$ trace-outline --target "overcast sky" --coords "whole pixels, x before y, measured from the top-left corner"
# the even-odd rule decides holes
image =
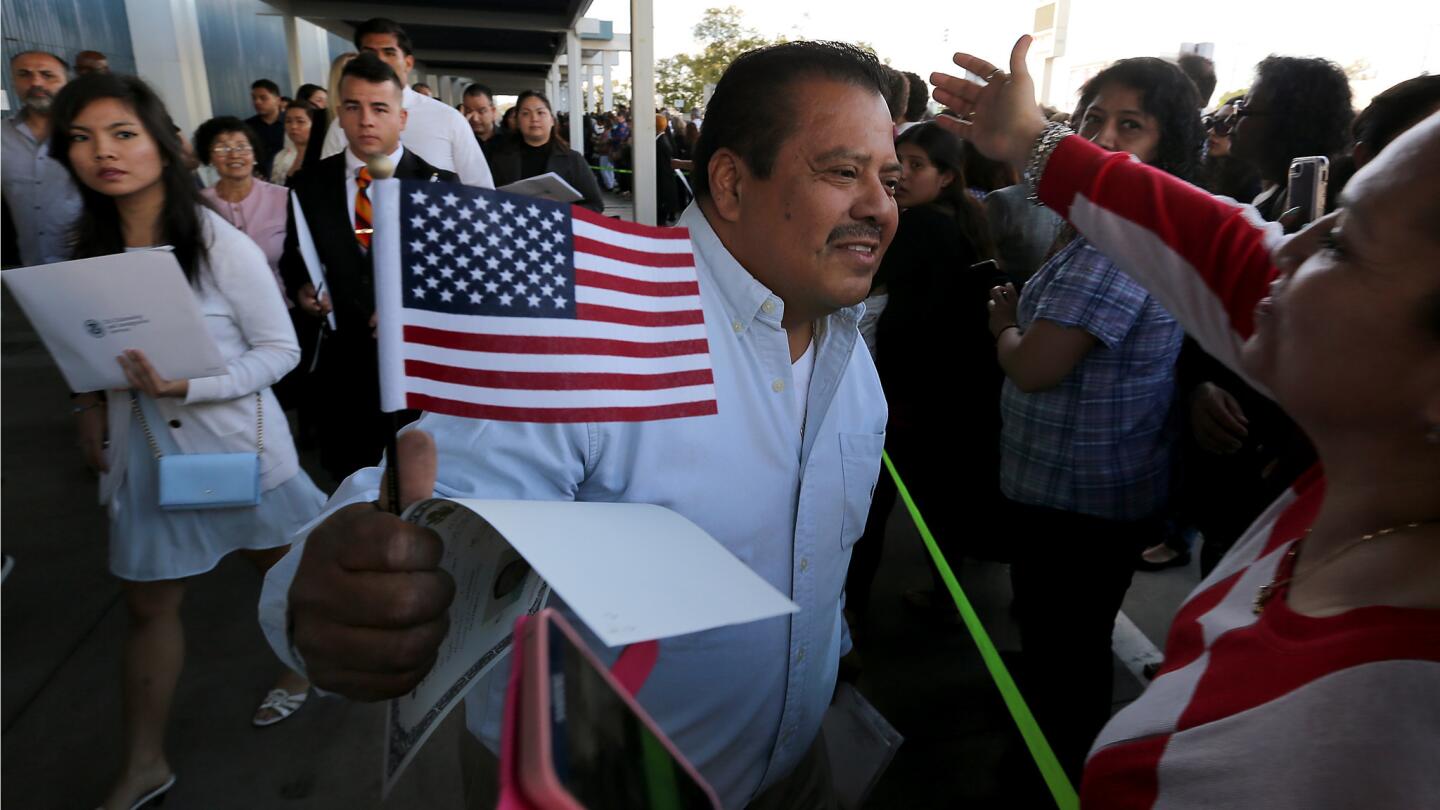
[[[1362,58],[1370,62],[1372,79],[1356,86],[1357,101],[1364,101],[1383,88],[1424,71],[1440,74],[1440,2],[1415,0],[1315,0],[1309,3],[1287,0],[1070,0],[1071,53],[1097,54],[1104,61],[1139,55],[1173,55],[1182,41],[1213,41],[1221,90],[1246,86],[1255,62],[1269,53],[1325,56],[1345,66]],[[1015,38],[1031,27],[1036,0],[989,0],[966,2],[919,0],[654,0],[656,55],[661,57],[695,49],[690,31],[706,7],[734,5],[742,9],[744,22],[769,36],[867,41],[895,67],[925,75],[947,67],[954,50],[975,50],[995,62],[1004,61]],[[594,0],[586,16],[614,20],[616,32],[629,32],[629,0]]]

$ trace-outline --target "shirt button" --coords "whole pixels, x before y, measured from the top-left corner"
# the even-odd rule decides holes
[[[743,331],[744,327],[742,323],[738,321],[732,322],[732,327],[735,332],[738,333]]]
[[[176,429],[181,428],[182,424],[180,420],[174,419],[169,421],[169,426]]]
[[[804,661],[805,655],[805,648],[802,646],[799,650],[796,657],[797,663]]]
[[[808,569],[808,558],[801,558],[799,565],[799,569],[802,573]]]
[[[774,302],[770,300],[766,300],[762,305],[761,309],[764,313],[769,314],[774,312],[775,308]]]
[[[777,379],[772,382],[772,390],[778,393],[783,392],[785,387],[783,380]]]

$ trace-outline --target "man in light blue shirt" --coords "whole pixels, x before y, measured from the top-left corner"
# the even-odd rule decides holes
[[[797,614],[660,641],[659,661],[637,698],[719,793],[725,807],[832,807],[818,731],[834,689],[842,641],[841,596],[852,545],[862,532],[879,467],[887,411],[877,376],[856,327],[869,282],[898,223],[892,192],[899,175],[878,65],[869,53],[829,43],[791,43],[751,53],[732,64],[716,89],[696,158],[697,199],[681,219],[693,242],[718,403],[718,415],[644,423],[540,424],[478,421],[428,414],[412,427],[432,435],[439,454],[433,462],[400,454],[403,468],[434,469],[435,483],[408,494],[453,497],[655,503],[691,519],[801,608]],[[376,467],[351,476],[330,503],[333,511],[268,574],[259,611],[271,645],[291,665],[305,664],[316,685],[364,700],[406,693],[428,669],[440,642],[453,585],[437,567],[439,539],[375,508],[382,472]],[[506,678],[502,670],[467,698],[468,729],[495,748]],[[616,655],[589,639],[605,661]]]
[[[0,126],[0,172],[3,176],[3,194],[15,226],[21,264],[26,266],[66,260],[71,255],[70,233],[81,211],[80,193],[66,169],[50,157],[50,108],[54,97],[67,82],[68,65],[56,55],[40,51],[28,51],[15,55],[10,62],[13,88],[23,107]]]

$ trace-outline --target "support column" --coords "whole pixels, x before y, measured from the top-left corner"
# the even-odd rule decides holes
[[[607,112],[614,110],[614,102],[611,69],[611,63],[607,58],[602,65],[602,102],[603,110]]]
[[[585,111],[582,95],[582,82],[584,78],[582,73],[580,41],[576,32],[573,30],[566,32],[567,48],[568,101],[569,111],[569,138],[572,148],[584,153],[583,118]]]
[[[283,15],[282,22],[286,39],[290,83],[288,88],[282,88],[282,93],[288,96],[293,94],[299,86],[305,83],[304,70],[304,65],[299,24],[302,20],[294,15],[288,13]]]
[[[631,0],[631,47],[632,89],[631,126],[634,134],[633,155],[635,222],[652,225],[657,224],[656,183],[656,154],[654,56],[654,31],[653,0]]]
[[[212,107],[194,0],[125,0],[125,7],[135,57],[137,73],[159,93],[176,125],[186,132],[193,132],[198,125],[212,117]]]

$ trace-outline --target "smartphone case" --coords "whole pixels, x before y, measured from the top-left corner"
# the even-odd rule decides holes
[[[516,627],[514,657],[502,731],[500,810],[601,810],[597,808],[583,808],[572,799],[548,767],[526,774],[527,790],[521,788],[523,752],[528,752],[530,761],[548,761],[551,742],[549,722],[540,722],[526,727],[521,721],[524,716],[549,718],[549,688],[543,675],[537,676],[529,671],[538,655],[526,652],[533,643],[540,650],[548,650],[548,632],[564,632],[573,645],[615,690],[622,700],[697,784],[704,789],[713,808],[720,810],[719,802],[710,788],[633,698],[652,670],[658,654],[658,642],[650,641],[628,646],[608,671],[558,612],[547,609],[532,617],[522,617]]]

